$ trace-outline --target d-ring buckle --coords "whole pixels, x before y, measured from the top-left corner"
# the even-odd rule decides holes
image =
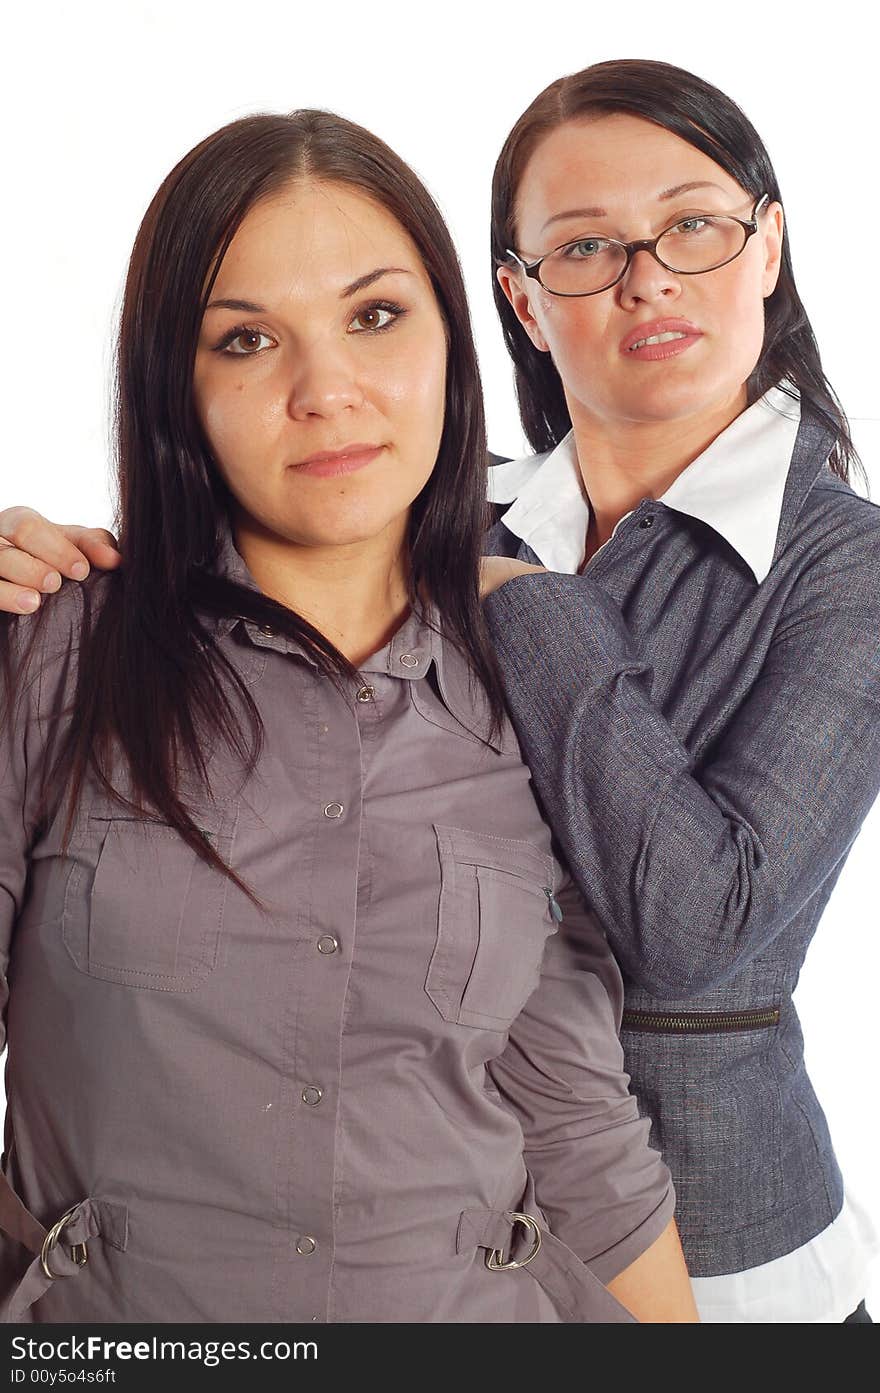
[[[42,1245],[40,1259],[43,1271],[48,1279],[55,1280],[57,1275],[52,1272],[48,1264],[48,1257],[50,1253],[58,1244],[61,1232],[66,1225],[76,1214],[79,1208],[78,1204],[68,1210],[48,1231]],[[71,1246],[70,1253],[72,1261],[78,1266],[84,1266],[88,1260],[86,1245],[84,1241]]]
[[[487,1252],[486,1267],[493,1271],[509,1270],[524,1267],[534,1259],[540,1249],[542,1241],[541,1231],[535,1219],[530,1215],[521,1212],[507,1211],[507,1217],[515,1223],[519,1223],[523,1225],[532,1238],[532,1247],[527,1256],[519,1260],[503,1261],[503,1250],[495,1249]]]

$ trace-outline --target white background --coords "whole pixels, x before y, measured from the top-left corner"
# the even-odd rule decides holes
[[[317,105],[334,109],[377,131],[422,174],[447,216],[460,251],[470,293],[487,396],[491,447],[513,455],[523,450],[508,364],[495,319],[488,268],[488,210],[491,167],[509,127],[537,92],[556,76],[606,58],[645,57],[675,62],[714,82],[741,104],[768,144],[782,187],[798,283],[822,349],[826,370],[850,415],[855,437],[880,498],[880,408],[877,367],[877,69],[865,4],[847,0],[819,9],[731,0],[584,5],[538,0],[500,4],[359,1],[217,0],[61,4],[56,0],[7,16],[2,113],[5,212],[0,229],[6,321],[0,340],[6,444],[0,455],[0,505],[25,502],[59,520],[109,524],[106,403],[113,323],[127,258],[140,217],[159,182],[181,155],[208,132],[244,113]],[[869,819],[827,910],[797,992],[812,1075],[826,1109],[845,1175],[880,1221],[877,1010],[879,808]],[[880,1272],[868,1295],[880,1314]]]

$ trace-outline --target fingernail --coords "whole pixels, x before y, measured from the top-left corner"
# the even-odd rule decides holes
[[[19,611],[23,613],[29,613],[34,611],[40,606],[40,597],[38,593],[31,591],[24,591],[19,593],[17,600]]]
[[[62,577],[57,571],[51,571],[44,577],[42,588],[44,592],[54,592],[61,588],[62,581]]]
[[[82,561],[74,564],[71,568],[71,577],[77,580],[84,580],[89,573],[89,567],[87,563]]]

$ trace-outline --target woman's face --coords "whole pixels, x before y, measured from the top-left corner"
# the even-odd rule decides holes
[[[563,384],[573,424],[609,429],[630,424],[668,422],[729,407],[734,415],[746,405],[745,384],[759,357],[764,335],[764,298],[772,292],[778,276],[782,238],[782,209],[775,203],[759,215],[759,229],[736,260],[708,273],[681,276],[666,270],[647,252],[636,253],[622,282],[588,297],[560,298],[517,271],[501,267],[498,278],[535,347],[550,352]],[[713,160],[662,127],[633,116],[617,113],[595,119],[574,120],[553,130],[537,147],[524,170],[516,201],[516,251],[529,262],[565,243],[597,234],[626,242],[654,237],[683,218],[699,213],[729,214],[747,221],[755,201]],[[652,353],[630,347],[643,326],[648,337],[667,332],[685,333]]]
[[[194,386],[197,412],[218,468],[239,506],[238,526],[306,547],[344,546],[380,538],[403,540],[409,508],[433,471],[443,427],[447,344],[444,322],[421,257],[409,235],[386,210],[349,186],[300,178],[247,213],[220,266],[203,320],[196,356]]]

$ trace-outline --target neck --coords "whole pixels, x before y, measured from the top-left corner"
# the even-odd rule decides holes
[[[409,609],[405,549],[405,525],[387,529],[380,537],[346,545],[304,546],[263,530],[253,519],[237,519],[234,528],[236,547],[262,592],[301,615],[356,666],[384,646],[398,629]]]
[[[587,413],[575,402],[569,402],[579,466],[591,509],[590,534],[587,540],[587,558],[610,537],[617,523],[645,498],[660,499],[676,479],[747,406],[744,387],[734,397],[717,404],[703,412],[672,421],[607,421]]]

